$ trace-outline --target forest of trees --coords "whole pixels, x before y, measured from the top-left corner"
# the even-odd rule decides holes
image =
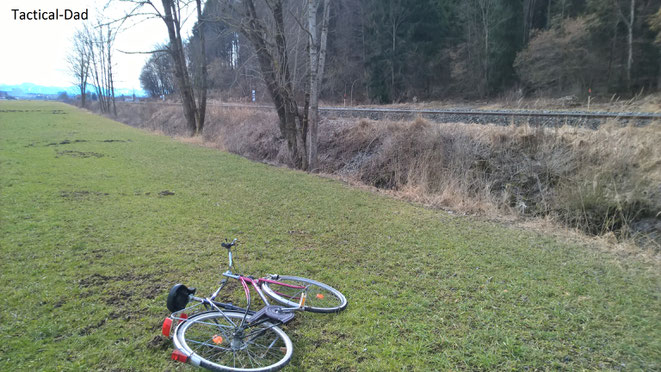
[[[448,98],[485,98],[511,93],[529,96],[585,95],[589,87],[595,95],[608,96],[615,94],[623,96],[658,91],[661,86],[661,6],[658,0],[333,0],[331,4],[326,68],[320,98],[333,101],[385,103]],[[260,70],[251,44],[226,17],[222,0],[210,0],[205,3],[202,19],[205,25],[209,88],[228,98],[237,99],[250,97],[252,89],[265,96]],[[305,10],[305,1],[284,1],[286,9],[285,22],[289,45],[291,77],[295,82],[306,80],[305,64],[307,34],[296,23]],[[255,1],[257,11],[268,6],[268,1]],[[199,31],[189,41],[189,45],[198,45]],[[151,60],[146,69],[156,70]]]

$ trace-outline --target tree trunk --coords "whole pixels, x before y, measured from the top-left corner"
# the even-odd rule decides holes
[[[317,78],[318,60],[317,29],[317,22],[316,17],[318,5],[318,0],[308,0],[308,30],[309,36],[308,40],[309,58],[309,95],[310,105],[308,117],[309,133],[308,150],[308,159],[309,171],[316,167],[317,147],[318,105],[318,82]]]
[[[164,15],[163,19],[167,27],[170,42],[169,51],[172,56],[175,66],[174,73],[182,101],[184,116],[186,119],[188,128],[191,133],[195,134],[198,127],[197,119],[199,118],[196,107],[195,97],[188,73],[184,51],[180,33],[180,24],[174,2],[173,0],[162,0],[164,11]]]
[[[108,72],[107,70],[108,80],[108,86],[110,90],[110,95],[112,103],[113,109],[113,113],[116,118],[117,114],[116,103],[115,97],[114,86],[114,81],[112,71],[112,53],[111,55],[112,44],[114,37],[109,26],[108,29],[107,48],[108,46],[107,55],[107,60],[108,64],[107,66]]]
[[[362,79],[364,87],[365,93],[365,98],[369,100],[370,99],[369,82],[369,74],[367,68],[367,45],[365,37],[366,32],[365,21],[366,18],[364,9],[364,5],[360,5],[361,19],[360,27],[361,35],[362,59],[361,64],[363,69],[362,74]]]
[[[199,98],[196,121],[195,135],[201,134],[205,121],[207,98],[207,65],[206,48],[204,26],[204,22],[202,18],[202,9],[200,0],[196,0],[197,13],[198,19],[198,29],[200,37],[201,60],[199,68],[200,68],[199,95],[198,93]]]
[[[310,133],[308,143],[309,150],[308,155],[308,170],[314,172],[318,166],[318,128],[319,124],[318,101],[320,86],[322,82],[325,65],[330,4],[330,0],[324,0],[324,3],[321,34],[319,45],[317,45],[316,35],[317,27],[316,15],[318,4],[318,0],[308,0],[308,20],[310,51],[310,105],[308,118],[309,132]]]
[[[633,31],[635,24],[635,0],[630,0],[630,7],[628,16],[623,13],[622,10],[616,0],[615,5],[621,19],[624,23],[627,28],[627,55],[626,74],[626,78],[627,90],[631,92],[632,86],[632,82],[631,73],[633,62]]]
[[[296,42],[294,48],[294,55],[293,76],[293,81],[296,82],[298,81],[298,58],[299,52],[298,54],[300,43],[301,35],[302,31],[302,27],[298,27],[300,28],[297,28],[296,37]]]
[[[484,78],[482,91],[482,95],[488,94],[489,86],[489,47],[490,25],[489,19],[490,15],[490,7],[491,5],[490,0],[483,0],[479,2],[481,10],[482,24],[484,35],[484,61],[483,76]]]
[[[258,16],[252,0],[245,0],[243,3],[245,12],[244,19],[241,25],[241,31],[252,44],[257,56],[264,81],[274,103],[279,119],[279,131],[286,140],[292,164],[297,168],[307,169],[306,144],[307,128],[304,118],[299,114],[294,95],[293,87],[289,70],[284,29],[282,0],[276,0],[270,4],[275,26],[274,34],[275,46],[270,48],[266,39],[267,32],[266,28]]]
[[[536,0],[524,0],[523,9],[523,37],[522,41],[524,45],[528,43],[533,21],[535,8],[536,4]]]
[[[80,79],[79,86],[81,94],[81,104],[82,108],[86,108],[86,88],[89,71],[89,66],[90,60],[87,53],[84,50],[84,45],[79,47],[80,49],[79,53],[80,57]]]
[[[394,13],[394,5],[391,0],[390,5],[390,15],[392,39],[391,50],[391,59],[390,68],[391,72],[390,91],[390,101],[394,103],[395,97],[395,71],[396,47],[396,38],[397,26]]]
[[[613,33],[610,51],[609,52],[609,57],[607,73],[607,87],[609,88],[611,87],[612,71],[613,60],[615,55],[615,51],[618,35],[618,28],[619,22],[613,22]]]
[[[634,24],[635,4],[635,0],[630,0],[630,16],[629,20],[627,24],[628,28],[628,47],[627,70],[627,87],[630,92],[632,87],[631,72],[633,61],[633,32]]]

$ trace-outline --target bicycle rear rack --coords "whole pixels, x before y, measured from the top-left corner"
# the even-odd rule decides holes
[[[209,301],[205,299],[193,297],[196,303],[193,305],[174,312],[164,320],[162,328],[162,333],[165,337],[170,338],[172,330],[180,323],[187,320],[191,316],[201,312],[214,311],[209,305],[205,305],[204,301]],[[233,305],[234,304],[212,301],[213,305],[224,310],[246,313],[250,316],[254,315],[256,311],[248,310],[245,308]]]
[[[255,313],[248,321],[248,323],[252,323],[256,322],[265,317],[270,319],[279,323],[285,324],[293,319],[295,315],[293,312],[284,311],[285,307],[274,305],[267,305]]]

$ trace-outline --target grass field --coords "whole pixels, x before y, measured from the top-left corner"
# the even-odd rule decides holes
[[[283,273],[314,278],[340,289],[349,299],[348,310],[336,315],[301,314],[285,329],[294,342],[294,356],[288,369],[312,371],[347,370],[626,369],[661,370],[661,278],[657,265],[557,242],[553,238],[466,217],[458,217],[351,188],[335,181],[252,162],[230,154],[177,142],[56,103],[0,102],[0,313],[0,370],[192,370],[168,359],[173,346],[157,337],[164,317],[167,290],[178,281],[208,293],[214,289],[226,264],[225,250],[219,247],[222,238],[239,238],[242,243],[236,251],[239,266],[246,274]]]

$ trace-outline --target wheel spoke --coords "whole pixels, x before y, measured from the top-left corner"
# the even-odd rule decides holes
[[[270,330],[272,328],[277,326],[273,325],[270,325],[272,326],[264,327],[260,328],[256,330],[251,330],[251,332],[250,333],[246,335],[246,339],[252,340],[257,338]]]
[[[206,342],[203,342],[190,339],[186,339],[186,342],[191,342],[200,345],[208,346],[208,347],[221,350],[229,350],[231,349],[221,347],[217,345],[210,344]]]
[[[270,347],[265,346],[265,345],[258,344],[254,344],[252,345],[257,346],[263,349],[264,349],[264,354],[262,354],[262,358],[264,358],[267,354],[275,356],[276,358],[282,356],[279,354]]]
[[[259,366],[261,366],[261,364],[254,358],[252,353],[247,349],[246,350],[245,349],[246,353],[247,354],[250,361],[251,361],[251,364],[254,368],[255,363]]]
[[[235,328],[235,326],[225,325],[218,323],[214,323],[202,321],[197,321],[194,323],[201,325],[207,325],[213,327],[227,328],[231,329]]]
[[[230,321],[237,325],[245,314],[236,312],[229,312],[222,314],[215,312],[201,313],[198,322],[193,315],[187,322],[181,324],[181,330],[177,332],[177,337],[180,341],[185,351],[193,352],[205,360],[215,364],[229,368],[240,368],[260,370],[281,368],[286,364],[291,356],[291,342],[284,332],[276,326],[268,322],[253,325],[237,338],[236,328],[226,325]],[[222,340],[216,339],[222,336]]]

